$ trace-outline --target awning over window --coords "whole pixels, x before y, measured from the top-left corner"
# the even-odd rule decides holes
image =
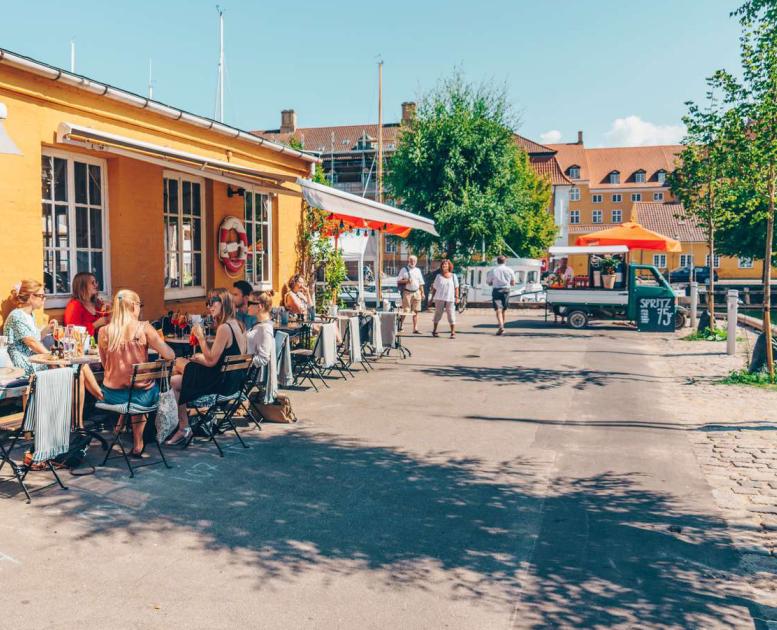
[[[341,221],[350,228],[382,229],[389,234],[406,237],[413,228],[438,236],[433,220],[384,204],[380,203],[301,178],[296,181],[301,187],[304,198],[312,206],[331,213],[334,220]]]
[[[260,192],[301,196],[297,191],[283,187],[282,183],[295,181],[295,177],[267,172],[155,144],[70,123],[63,122],[58,126],[57,139],[59,143],[72,145],[131,158],[194,175],[242,187],[250,186]]]

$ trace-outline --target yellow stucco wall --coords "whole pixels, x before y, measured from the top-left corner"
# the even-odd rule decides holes
[[[23,278],[43,279],[43,264],[41,218],[41,154],[43,146],[78,154],[79,149],[56,143],[56,129],[61,122],[69,122],[220,160],[295,177],[309,175],[309,164],[300,159],[177,121],[0,65],[0,100],[9,110],[3,127],[22,152],[21,156],[0,153],[0,299],[5,299],[14,284]],[[162,207],[163,194],[162,167],[137,160],[86,151],[91,155],[107,159],[108,211],[112,290],[127,286],[141,292],[145,305],[145,315],[151,319],[178,304],[164,302],[164,257]],[[279,194],[273,200],[273,285],[277,290],[293,271],[296,261],[295,241],[301,212],[301,198]],[[242,197],[227,198],[226,184],[206,180],[205,195],[206,274],[208,287],[232,284],[214,255],[216,230],[222,218],[228,214],[243,217]],[[203,299],[192,300],[192,310],[202,309]],[[5,300],[2,311],[7,314],[9,303]]]

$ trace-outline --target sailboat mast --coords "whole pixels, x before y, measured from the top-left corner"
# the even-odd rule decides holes
[[[218,107],[216,119],[220,122],[224,122],[224,41],[223,18],[223,11],[218,4],[217,9],[219,16],[219,53],[218,76]]]
[[[377,161],[377,202],[383,203],[383,138],[382,115],[382,74],[383,62],[381,59],[378,64],[378,138]],[[384,242],[384,231],[380,228],[378,229],[377,256],[377,263],[378,267],[376,275],[376,283],[378,307],[379,309],[382,302],[382,282]]]

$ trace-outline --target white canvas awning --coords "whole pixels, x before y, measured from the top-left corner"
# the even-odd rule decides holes
[[[57,142],[127,157],[198,176],[242,187],[250,186],[260,192],[300,196],[300,192],[282,187],[283,183],[296,181],[293,176],[272,173],[179,150],[71,123],[61,122],[57,131]]]
[[[384,204],[380,203],[301,178],[296,181],[301,187],[304,198],[312,206],[331,213],[335,219],[345,221],[351,227],[363,227],[371,229],[383,229],[386,233],[405,237],[410,230],[418,229],[438,237],[433,220]]]
[[[608,246],[556,246],[550,247],[548,251],[551,256],[556,258],[574,255],[601,254],[626,253],[629,251],[628,247],[621,245],[612,245]]]

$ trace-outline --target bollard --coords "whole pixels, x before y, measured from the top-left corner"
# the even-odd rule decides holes
[[[738,290],[728,290],[727,295],[727,355],[734,355],[736,352],[736,340],[737,324],[738,302]]]
[[[691,328],[695,330],[697,325],[698,297],[698,282],[692,281],[690,284],[690,324]]]

